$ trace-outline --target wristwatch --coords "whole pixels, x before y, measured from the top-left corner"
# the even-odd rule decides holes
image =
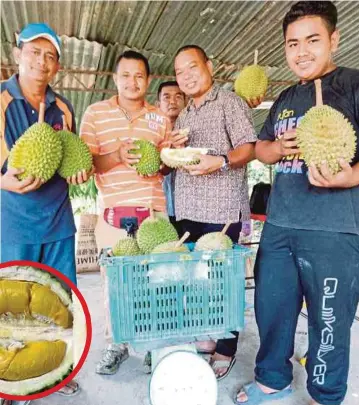
[[[220,169],[221,170],[227,170],[229,169],[229,165],[230,163],[227,155],[223,154],[224,155],[218,155],[224,158],[224,161]]]

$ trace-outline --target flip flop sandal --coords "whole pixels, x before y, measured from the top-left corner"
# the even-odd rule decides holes
[[[215,375],[218,382],[228,376],[233,367],[236,362],[236,359],[234,355],[231,359],[232,360],[220,360],[214,361],[211,363],[210,364],[214,372],[215,372],[216,369],[221,368],[227,368],[226,372],[220,376]]]
[[[71,381],[71,382],[74,386],[74,388],[69,387],[68,388],[68,385],[66,385],[58,391],[55,392],[58,394],[67,397],[72,397],[76,395],[80,392],[80,388],[78,383],[74,381]],[[61,390],[65,388],[66,392],[62,392]],[[70,392],[69,388],[71,389],[71,391]],[[69,390],[69,393],[68,391]]]
[[[256,382],[252,382],[252,383],[245,385],[242,390],[238,391],[234,400],[235,405],[259,405],[265,402],[283,399],[293,393],[293,391],[291,387],[286,388],[280,391],[269,394],[264,393],[259,387]],[[243,391],[246,393],[248,400],[244,402],[240,402],[237,400],[238,394]]]

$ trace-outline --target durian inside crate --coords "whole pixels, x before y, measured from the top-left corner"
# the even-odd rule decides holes
[[[138,351],[154,349],[195,340],[232,337],[231,331],[240,331],[244,325],[245,293],[245,265],[246,257],[252,254],[250,249],[237,245],[232,250],[208,252],[201,252],[154,254],[139,256],[113,257],[103,257],[101,261],[106,270],[109,288],[109,298],[113,338],[115,343],[128,342]]]

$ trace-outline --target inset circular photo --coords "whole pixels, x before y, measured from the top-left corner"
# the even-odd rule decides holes
[[[71,381],[82,367],[89,351],[92,333],[91,319],[87,305],[82,295],[74,284],[66,277],[58,271],[43,264],[27,261],[13,261],[0,264],[0,397],[11,400],[21,401],[38,399],[49,395],[57,391]]]

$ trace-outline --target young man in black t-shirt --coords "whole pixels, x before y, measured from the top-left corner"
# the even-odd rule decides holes
[[[340,405],[346,395],[349,363],[350,339],[350,330],[359,300],[359,71],[336,66],[331,57],[338,47],[339,34],[336,28],[337,10],[331,2],[312,2],[296,3],[287,14],[283,23],[286,57],[289,66],[299,79],[299,83],[282,92],[273,106],[262,130],[256,148],[257,159],[268,164],[277,164],[275,181],[272,188],[265,227],[262,236],[255,269],[256,286],[255,307],[260,339],[260,348],[256,358],[255,381],[244,388],[236,397],[236,404],[256,405],[285,397],[291,393],[292,369],[290,359],[293,355],[296,324],[305,297],[308,309],[309,347],[306,368],[308,373],[307,388],[312,398],[311,405]],[[331,175],[325,162],[319,168],[307,167],[297,146],[295,129],[303,116],[315,103],[315,90],[314,81],[321,78],[324,103],[343,113],[353,126],[357,137],[356,155],[350,164],[340,160],[341,172],[336,175]]]

